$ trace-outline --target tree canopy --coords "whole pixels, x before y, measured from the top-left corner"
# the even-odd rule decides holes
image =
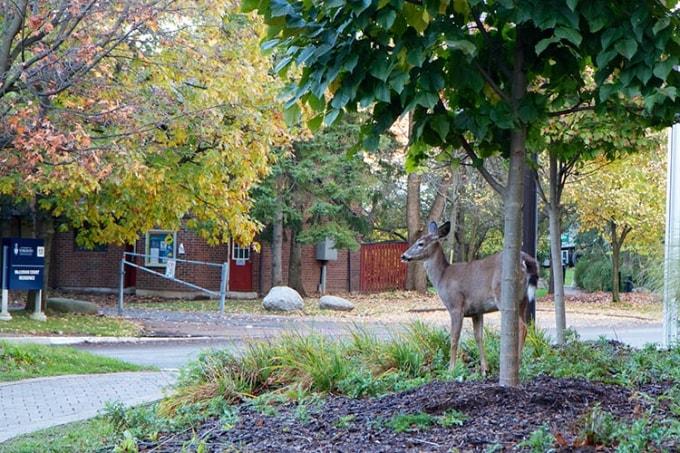
[[[5,161],[0,186],[2,193],[35,200],[42,209],[78,230],[82,243],[132,242],[140,232],[156,226],[175,228],[188,214],[188,225],[212,243],[232,238],[248,244],[259,226],[249,216],[250,203],[249,189],[269,171],[271,145],[285,143],[287,139],[276,95],[279,85],[270,74],[270,60],[258,52],[262,22],[239,12],[237,1],[217,0],[151,2],[132,0],[123,2],[78,2],[52,1],[34,10],[23,8],[27,2],[11,2],[2,18],[4,37],[9,37],[11,60],[5,60],[0,100],[3,140],[0,150]],[[52,53],[39,60],[41,49]],[[18,30],[8,28],[14,22],[20,23]]]
[[[501,293],[501,385],[518,384],[517,298],[521,290],[513,276],[520,254],[523,177],[527,150],[541,149],[540,128],[548,118],[588,110],[601,113],[631,112],[651,124],[669,124],[678,110],[677,88],[680,84],[680,74],[672,69],[680,59],[680,20],[671,9],[677,2],[642,1],[514,0],[483,1],[479,0],[334,0],[330,1],[242,0],[245,11],[258,10],[269,27],[264,49],[279,48],[285,55],[275,67],[282,74],[292,65],[302,66],[300,79],[287,90],[289,117],[301,111],[300,103],[311,107],[317,114],[308,121],[311,128],[333,123],[345,111],[370,108],[371,120],[362,128],[364,147],[375,148],[380,134],[405,113],[412,113],[410,161],[422,160],[430,147],[444,148],[463,147],[492,186],[504,195],[504,248]],[[482,159],[496,153],[510,159],[506,186],[485,172]],[[586,84],[586,75],[592,74],[594,85]]]

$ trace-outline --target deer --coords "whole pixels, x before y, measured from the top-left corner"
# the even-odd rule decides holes
[[[500,300],[502,252],[482,259],[468,262],[450,264],[444,254],[440,241],[450,233],[450,221],[438,227],[436,222],[432,221],[428,225],[427,233],[415,241],[401,256],[402,262],[422,261],[428,276],[450,316],[450,354],[449,371],[454,369],[464,316],[472,318],[474,335],[479,351],[482,375],[486,375],[488,367],[483,345],[483,315],[500,310]],[[519,351],[521,355],[527,331],[526,322],[526,307],[529,301],[535,301],[535,294],[538,281],[538,267],[536,259],[521,251],[518,273],[523,289],[523,296],[519,302],[520,322]]]

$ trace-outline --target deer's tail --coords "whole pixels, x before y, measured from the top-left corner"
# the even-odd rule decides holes
[[[528,277],[527,298],[531,301],[535,301],[535,296],[539,277],[538,268],[538,264],[536,260],[532,257],[526,253],[522,253],[522,260],[523,266]]]

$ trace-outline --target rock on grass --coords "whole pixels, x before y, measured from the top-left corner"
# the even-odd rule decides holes
[[[277,311],[289,311],[302,310],[304,306],[303,300],[299,293],[290,287],[282,286],[278,286],[272,288],[263,300],[263,306],[266,310]]]

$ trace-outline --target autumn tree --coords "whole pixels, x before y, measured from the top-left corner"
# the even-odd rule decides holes
[[[0,193],[27,201],[51,218],[58,218],[61,228],[75,228],[80,243],[89,246],[99,243],[132,243],[140,232],[156,227],[179,228],[182,221],[212,244],[231,239],[247,245],[260,226],[249,215],[252,205],[250,187],[269,172],[271,146],[288,142],[276,96],[279,84],[270,74],[270,60],[259,53],[262,21],[238,11],[238,3],[231,1],[177,1],[169,2],[44,2],[47,7],[12,11],[21,28],[10,40],[17,57],[3,76],[4,91],[0,101],[4,142],[0,152],[6,165],[0,178]],[[40,53],[40,41],[51,53],[17,78],[10,76]],[[98,42],[99,36],[105,40],[118,36],[107,47]],[[44,24],[36,32],[31,23]]]
[[[515,275],[520,254],[522,197],[527,146],[547,118],[595,108],[598,113],[619,109],[631,97],[640,97],[645,107],[640,113],[669,123],[677,110],[676,96],[680,75],[671,72],[680,52],[676,39],[680,22],[667,5],[654,0],[620,2],[563,0],[497,1],[384,0],[311,2],[276,0],[243,0],[245,10],[258,10],[269,26],[267,47],[279,47],[287,53],[276,69],[283,71],[292,64],[303,66],[299,82],[288,90],[288,109],[299,110],[299,102],[310,106],[319,113],[310,120],[312,124],[331,123],[345,111],[371,107],[372,118],[363,130],[365,146],[374,146],[379,135],[404,114],[412,111],[411,146],[409,152],[414,159],[424,155],[428,146],[464,148],[484,173],[482,159],[497,153],[509,159],[507,182],[503,187],[493,178],[487,179],[504,197],[504,247],[501,293],[501,385],[517,385],[519,380],[518,327],[518,302],[521,288]],[[594,71],[595,86],[587,87],[583,79],[587,65]]]
[[[666,155],[662,145],[658,144],[636,154],[611,162],[602,157],[597,158],[580,170],[581,176],[577,177],[572,185],[568,186],[568,196],[575,205],[579,216],[580,230],[595,229],[607,239],[611,248],[612,264],[612,298],[614,302],[620,301],[619,288],[619,275],[621,252],[624,245],[636,251],[643,252],[662,240],[664,227]]]

